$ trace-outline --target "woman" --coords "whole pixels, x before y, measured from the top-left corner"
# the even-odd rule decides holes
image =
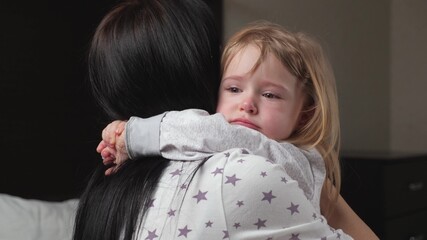
[[[291,179],[281,166],[267,162],[264,158],[252,155],[246,149],[231,149],[206,159],[200,159],[190,162],[173,161],[158,157],[148,157],[125,162],[115,174],[104,176],[105,167],[101,166],[95,172],[81,197],[75,225],[74,239],[185,239],[290,239],[299,239],[315,237],[327,239],[350,238],[341,231],[330,229],[323,217],[313,215],[315,209],[305,197],[297,182]],[[215,111],[216,93],[219,86],[219,44],[212,15],[205,4],[198,0],[133,0],[122,2],[103,18],[95,33],[89,55],[89,72],[94,95],[111,119],[127,119],[131,116],[147,117],[171,110],[181,110],[191,108],[205,109],[210,113]],[[283,204],[274,199],[280,197],[288,201],[285,211],[289,216],[283,222],[264,218]],[[272,176],[281,177],[281,181],[271,185],[268,178],[254,181],[250,176],[262,168]],[[242,212],[243,205],[249,209],[256,209],[259,201],[263,204],[256,216],[250,212]],[[232,172],[242,168],[240,164],[245,161],[245,176],[237,176]],[[241,202],[240,197],[250,200]],[[245,213],[253,216],[245,218]]]
[[[121,2],[104,17],[95,32],[88,57],[89,77],[95,98],[111,119],[126,119],[134,115],[144,117],[158,114],[171,109],[180,110],[188,108],[200,108],[214,113],[219,82],[219,38],[213,16],[206,4],[200,0],[130,0]],[[76,218],[74,239],[119,239],[120,235],[129,240],[137,227],[139,212],[145,213],[153,191],[164,168],[168,165],[168,161],[159,157],[137,161],[133,161],[126,165],[114,176],[104,178],[103,173],[105,169],[102,165],[95,171],[86,189],[81,196]]]

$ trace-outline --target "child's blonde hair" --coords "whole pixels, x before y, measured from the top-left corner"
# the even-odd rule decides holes
[[[328,188],[329,193],[334,193],[334,198],[338,195],[341,183],[339,158],[338,157],[340,145],[340,133],[339,114],[335,80],[332,68],[319,43],[304,33],[293,33],[276,24],[266,21],[258,21],[250,24],[232,36],[225,47],[222,57],[222,73],[226,69],[234,56],[240,51],[247,46],[253,44],[259,47],[261,53],[259,58],[253,69],[254,71],[269,53],[274,54],[293,75],[303,82],[307,98],[299,124],[293,133],[286,141],[290,142],[299,147],[307,149],[312,148],[316,148],[321,154],[324,159],[327,173],[327,178],[334,184],[337,191],[332,191],[332,188]]]

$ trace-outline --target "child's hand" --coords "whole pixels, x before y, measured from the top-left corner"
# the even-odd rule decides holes
[[[105,174],[109,175],[115,172],[120,166],[124,162],[129,158],[126,148],[125,143],[125,133],[126,121],[116,120],[109,124],[102,132],[102,140],[99,144],[96,150],[100,153],[103,159],[103,164],[110,167],[106,170]]]

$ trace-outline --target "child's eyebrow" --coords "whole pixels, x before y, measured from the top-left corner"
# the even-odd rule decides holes
[[[290,90],[286,85],[282,84],[278,84],[271,81],[266,80],[263,82],[263,86],[266,87],[273,87],[280,90],[281,91],[286,92],[290,92]]]
[[[243,81],[244,79],[242,76],[238,75],[232,75],[224,77],[221,81],[223,82],[229,80]]]

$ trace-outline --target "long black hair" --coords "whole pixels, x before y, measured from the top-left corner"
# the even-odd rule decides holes
[[[194,108],[204,109],[211,113],[215,111],[219,81],[219,37],[212,12],[202,0],[125,0],[112,9],[102,20],[94,34],[88,57],[89,78],[95,98],[111,120],[116,119],[127,119],[132,116],[147,117],[171,110],[179,110]],[[133,239],[138,228],[139,218],[145,214],[147,204],[168,161],[161,157],[143,157],[145,158],[126,161],[116,173],[110,176],[104,176],[105,167],[101,164],[94,172],[81,196],[75,220],[73,240],[84,240]]]

